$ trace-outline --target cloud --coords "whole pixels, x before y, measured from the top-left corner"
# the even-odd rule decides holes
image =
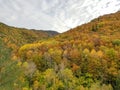
[[[33,29],[53,30],[60,31],[58,32],[63,32],[69,29],[77,26],[84,23],[89,21],[94,18],[98,17],[98,16],[114,12],[120,10],[120,0],[28,0],[0,0],[0,13],[1,11],[0,17],[0,21],[12,26],[23,27]]]

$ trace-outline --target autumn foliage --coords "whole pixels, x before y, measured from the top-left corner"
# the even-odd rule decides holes
[[[102,16],[93,20],[90,22],[77,27],[66,32],[47,39],[42,39],[35,42],[26,44],[20,47],[18,51],[18,52],[14,54],[18,56],[15,58],[19,60],[18,65],[21,69],[23,74],[21,76],[20,82],[25,84],[20,87],[20,89],[27,90],[31,89],[34,90],[119,90],[120,86],[120,17],[120,12],[116,12],[118,13]],[[6,38],[4,42],[7,42]],[[12,47],[15,47],[13,43]],[[20,86],[15,86],[18,87]]]

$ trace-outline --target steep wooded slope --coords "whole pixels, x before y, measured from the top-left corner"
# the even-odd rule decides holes
[[[43,72],[51,68],[52,68],[56,70],[56,72],[61,72],[61,69],[68,68],[72,71],[75,78],[80,79],[80,77],[83,77],[89,74],[90,74],[90,78],[88,75],[88,78],[93,80],[89,82],[85,79],[79,83],[85,87],[89,87],[90,84],[91,86],[91,82],[96,82],[97,80],[101,82],[103,84],[111,84],[114,90],[118,90],[120,83],[119,84],[120,61],[119,63],[120,54],[120,12],[116,12],[118,13],[103,16],[96,19],[86,24],[79,26],[64,33],[56,36],[47,40],[42,40],[37,43],[24,45],[19,50],[19,56],[22,62],[26,62],[29,64],[30,61],[34,62],[36,66],[36,69],[41,72],[42,70]],[[69,84],[68,86],[64,86],[64,90],[65,88],[70,89]],[[71,83],[77,86],[75,87],[79,86],[79,85],[73,82]],[[52,83],[50,87],[55,86]],[[74,86],[73,85],[74,90],[76,90]],[[61,83],[65,84],[64,82]],[[30,78],[33,79],[33,77]],[[62,63],[62,68],[61,66]]]

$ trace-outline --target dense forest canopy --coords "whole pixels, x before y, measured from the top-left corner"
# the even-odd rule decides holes
[[[13,77],[14,77],[11,84],[12,86],[12,90],[49,90],[119,90],[120,86],[120,17],[120,12],[115,13],[107,15],[97,18],[86,24],[84,24],[61,34],[59,34],[53,37],[48,37],[51,36],[43,32],[36,31],[20,30],[16,30],[16,28],[12,28],[12,32],[10,32],[11,28],[1,24],[0,28],[0,44],[2,48],[0,54],[1,55],[3,51],[5,51],[3,60],[3,56],[0,56],[0,65],[5,61],[6,66],[0,66],[0,71],[3,75],[4,70],[8,71],[5,69],[11,67],[7,62],[16,63],[11,66],[13,67],[12,70],[8,70],[11,72],[6,72],[6,74],[14,72],[14,68],[17,71]],[[0,89],[6,88],[10,87],[9,81],[6,83],[4,83],[4,78],[1,73],[2,78],[0,78]],[[6,52],[10,53],[8,57]],[[8,37],[5,36],[7,32]],[[12,78],[9,76],[8,80]],[[6,47],[3,46],[6,45]]]

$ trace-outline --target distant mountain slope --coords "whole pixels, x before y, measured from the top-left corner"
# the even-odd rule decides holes
[[[54,31],[46,30],[48,31],[44,31],[50,35],[48,36],[54,36],[60,33],[56,32],[58,31]]]
[[[77,78],[76,81],[80,79],[81,77],[85,77],[86,79],[89,78],[89,76],[87,78],[84,76],[91,74],[93,82],[95,83],[100,80],[101,84],[111,84],[114,90],[118,90],[120,83],[120,76],[119,78],[120,72],[120,23],[120,12],[118,12],[113,14],[103,16],[93,20],[90,22],[77,27],[66,32],[58,35],[54,37],[47,40],[41,41],[38,42],[40,43],[27,44],[23,46],[19,49],[19,56],[22,62],[27,61],[29,64],[29,60],[33,61],[40,72],[43,71],[47,70],[50,68],[52,68],[56,70],[56,72],[60,72],[59,67],[63,68],[61,69],[63,70],[64,68],[68,68],[72,71],[75,78]],[[82,81],[78,83],[83,83],[85,84],[81,84],[85,87],[89,84],[90,85],[89,81],[85,83],[86,80]],[[58,67],[57,71],[56,69],[57,65]],[[73,86],[74,90],[77,90],[74,88]],[[63,64],[62,65],[62,66],[59,65]],[[93,90],[95,89],[90,89]]]
[[[0,23],[0,37],[4,39],[5,41],[14,42],[12,43],[20,45],[21,43],[21,45],[27,43],[31,43],[38,40],[43,39],[50,37],[51,37],[58,34],[57,32],[51,31],[50,32],[41,30],[29,30],[24,28],[20,28],[12,27],[6,25],[2,23]]]
[[[83,31],[85,33],[94,35],[94,33],[96,33],[100,35],[104,35],[102,34],[107,35],[109,35],[113,33],[113,35],[118,35],[119,37],[120,25],[120,17],[119,19],[120,15],[120,10],[119,12],[111,14],[105,15],[95,19],[90,22],[77,27],[70,30],[60,35],[61,37],[62,35],[64,39],[64,36],[73,37],[73,38],[77,37],[75,38],[80,37],[82,36],[80,35]],[[120,38],[118,37],[116,36],[116,38]]]

